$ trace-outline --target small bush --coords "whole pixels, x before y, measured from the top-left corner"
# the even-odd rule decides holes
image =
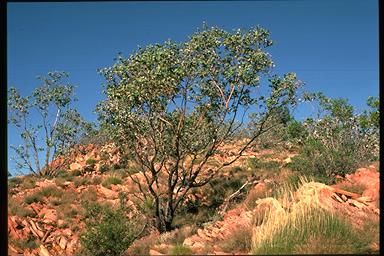
[[[44,187],[39,191],[40,195],[47,197],[56,197],[58,198],[62,196],[63,192],[64,191],[58,188],[54,185],[50,185],[45,187]]]
[[[43,196],[38,192],[40,191],[36,192],[32,194],[28,195],[24,198],[24,202],[28,204],[30,204],[36,202],[36,203],[39,202],[44,202]]]
[[[244,226],[236,227],[236,228],[220,245],[224,252],[236,252],[247,253],[250,251],[252,242],[252,229],[251,225],[246,225],[248,226]]]
[[[14,188],[18,186],[23,183],[23,179],[20,177],[13,177],[15,178],[8,179],[8,188]]]
[[[99,170],[101,173],[105,173],[105,172],[109,171],[109,169],[108,165],[104,164],[100,166]]]
[[[68,178],[70,175],[70,173],[68,171],[64,170],[58,170],[56,173],[56,177],[64,178]]]
[[[60,177],[59,177],[55,179],[55,182],[56,186],[63,188],[64,188],[64,184],[66,181],[64,178]]]
[[[10,242],[18,248],[24,250],[31,249],[35,249],[39,246],[38,245],[36,242],[35,237],[31,236],[28,237],[24,239],[11,239]]]
[[[97,191],[96,189],[91,187],[92,188],[90,188],[83,192],[80,196],[80,201],[84,203],[85,202],[89,202],[96,201],[97,199]]]
[[[272,170],[276,170],[280,167],[280,163],[276,161],[267,161],[256,158],[250,158],[246,161],[248,161],[248,167],[254,170],[262,169],[270,171]]]
[[[77,169],[75,170],[74,170],[70,173],[72,177],[80,176],[81,175],[81,171]]]
[[[80,235],[80,240],[86,254],[97,256],[109,255],[113,256],[121,255],[132,243],[138,233],[138,226],[136,223],[137,219],[129,219],[125,214],[125,210],[121,208],[114,210],[109,207],[94,203],[86,205],[86,216],[88,217],[85,222],[86,224],[86,230]]]
[[[33,210],[26,208],[22,206],[22,201],[18,199],[10,198],[8,198],[8,209],[11,215],[14,215],[22,217],[32,217],[36,216],[36,214]]]
[[[87,165],[94,165],[98,162],[94,159],[90,158],[91,159],[87,159],[86,162]]]
[[[366,187],[360,184],[352,183],[345,184],[347,183],[343,183],[337,186],[339,187],[339,188],[350,192],[362,195],[362,193],[365,191]]]
[[[80,177],[76,177],[74,180],[74,184],[76,188],[83,185],[87,185],[90,184],[89,180],[88,178]]]
[[[102,183],[102,186],[107,187],[105,188],[110,188],[112,183],[113,185],[122,184],[122,179],[116,176],[111,176],[107,177]]]
[[[141,238],[135,241],[123,255],[123,256],[138,255],[149,255],[149,250],[157,243],[158,239],[158,235],[153,233],[149,235]]]
[[[102,182],[102,178],[100,176],[95,176],[92,180],[91,182],[93,185],[97,185],[101,183]]]
[[[20,184],[20,188],[23,190],[35,188],[36,184],[36,178],[31,176],[26,176],[23,178],[23,182]]]
[[[71,205],[65,204],[63,204],[59,206],[57,212],[58,212],[58,216],[60,219],[69,220],[73,219],[77,214],[78,216],[79,211]]]
[[[183,245],[178,245],[174,246],[171,250],[170,254],[173,255],[192,255],[193,253],[192,249],[190,247]]]

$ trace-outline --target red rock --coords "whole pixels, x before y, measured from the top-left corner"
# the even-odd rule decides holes
[[[98,186],[98,191],[99,191],[108,199],[117,199],[118,197],[118,192],[116,192],[107,188],[106,188],[102,186]]]
[[[51,255],[47,249],[44,245],[40,245],[39,250],[40,248],[39,253],[39,255],[42,256],[51,256]]]
[[[155,250],[151,249],[149,251],[149,255],[165,255]]]
[[[48,220],[48,222],[56,222],[57,220],[57,216],[56,211],[55,209],[51,209],[43,208],[39,213],[39,217],[43,217],[41,216],[44,215],[43,219],[46,220]]]
[[[82,169],[83,166],[78,163],[75,162],[75,163],[70,164],[70,170],[72,171]]]

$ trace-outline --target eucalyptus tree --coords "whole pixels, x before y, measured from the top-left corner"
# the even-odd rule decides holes
[[[37,77],[43,83],[34,90],[30,96],[21,96],[19,90],[14,87],[9,88],[8,103],[9,123],[13,124],[19,133],[21,137],[23,144],[16,146],[11,146],[17,155],[13,158],[18,169],[27,169],[32,173],[38,175],[53,175],[59,166],[52,168],[50,164],[54,157],[64,153],[66,149],[70,147],[76,143],[82,134],[85,127],[89,126],[75,109],[71,108],[71,104],[74,99],[74,86],[64,82],[68,75],[66,72],[49,72],[47,76]]]
[[[130,176],[142,193],[143,201],[149,200],[152,202],[158,230],[162,232],[172,229],[172,224],[176,211],[192,188],[204,186],[214,177],[220,169],[236,161],[257,138],[272,127],[267,125],[269,119],[275,111],[295,103],[296,99],[296,91],[301,85],[292,72],[280,77],[270,74],[274,65],[269,54],[264,50],[273,44],[266,29],[258,27],[248,30],[240,30],[228,32],[216,27],[206,28],[191,35],[186,42],[178,43],[169,40],[162,44],[149,45],[136,51],[127,58],[119,56],[114,65],[100,70],[106,81],[105,87],[106,100],[99,103],[98,110],[102,121],[111,127],[111,133],[124,151],[130,153],[134,162],[139,165],[144,182],[139,180],[137,175]],[[248,140],[239,150],[236,156],[217,168],[211,168],[207,163],[214,155],[220,146],[228,142],[243,125],[249,112],[253,112],[258,116],[257,129],[253,130]],[[261,77],[268,77],[269,86],[262,88]]]

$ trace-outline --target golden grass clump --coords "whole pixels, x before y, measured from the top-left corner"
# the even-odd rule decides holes
[[[311,253],[313,249],[317,252],[338,253],[343,253],[346,249],[346,244],[350,245],[348,252],[353,253],[364,251],[357,234],[353,229],[350,223],[340,219],[329,210],[328,205],[320,201],[319,193],[322,189],[327,187],[327,185],[311,181],[311,183],[301,177],[301,184],[295,193],[294,187],[285,185],[281,187],[276,199],[271,197],[257,200],[253,225],[252,242],[251,254],[280,254],[303,253]],[[307,247],[313,241],[328,241],[328,243],[316,243],[319,248]],[[331,239],[333,242],[331,248],[329,242]]]

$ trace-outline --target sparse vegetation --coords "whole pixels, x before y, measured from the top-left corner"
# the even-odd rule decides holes
[[[309,118],[305,121],[304,125],[309,135],[300,149],[300,154],[293,158],[293,162],[290,165],[291,168],[300,172],[303,174],[324,179],[324,177],[329,178],[328,183],[335,183],[335,175],[344,175],[352,172],[357,169],[360,165],[370,163],[378,158],[378,136],[376,124],[368,122],[362,125],[358,116],[354,115],[353,107],[344,99],[330,99],[320,93],[312,95],[308,95],[309,100],[319,100],[319,113],[322,113],[322,117],[316,120]],[[366,127],[369,123],[371,128]]]
[[[118,256],[122,254],[132,243],[138,234],[139,226],[136,219],[129,219],[126,215],[125,209],[121,208],[114,210],[109,207],[100,205],[95,203],[86,204],[86,231],[80,236],[81,243],[85,251],[86,255],[90,255],[101,256],[105,255]]]
[[[220,248],[222,248],[224,252],[233,253],[235,252],[244,254],[248,253],[251,249],[252,239],[252,228],[251,224],[246,226],[237,226],[233,231],[230,236],[223,240],[224,241],[220,244]]]
[[[11,238],[10,243],[14,245],[18,248],[23,250],[30,249],[34,249],[38,247],[38,243],[36,241],[34,236],[30,236],[24,239],[12,239]]]
[[[267,50],[272,44],[268,31],[260,27],[229,32],[216,27],[205,27],[179,43],[170,41],[140,48],[127,58],[119,55],[114,65],[99,71],[105,78],[105,100],[97,104],[99,126],[85,122],[75,109],[70,108],[73,97],[73,86],[62,82],[69,76],[63,72],[50,72],[30,96],[22,97],[17,89],[10,87],[8,101],[10,123],[19,128],[23,145],[13,148],[17,168],[29,170],[29,175],[11,178],[8,171],[8,203],[10,244],[25,254],[36,255],[41,244],[58,255],[70,252],[62,246],[80,246],[77,256],[126,255],[148,255],[151,250],[170,255],[191,255],[196,253],[273,254],[352,254],[379,253],[379,214],[378,175],[369,168],[360,170],[367,175],[340,177],[373,163],[378,166],[379,146],[379,97],[370,97],[367,102],[369,109],[358,114],[346,99],[331,99],[320,93],[304,93],[298,98],[303,83],[291,72],[278,77],[273,71],[274,64]],[[300,102],[316,104],[317,114],[298,121],[291,114]],[[337,181],[336,187],[361,195],[367,189],[364,197],[348,199],[348,193],[329,188]],[[30,122],[32,110],[40,113],[36,122]],[[68,243],[62,236],[68,239],[79,238],[76,245]]]
[[[193,253],[193,252],[190,247],[183,245],[175,245],[171,250],[170,255],[192,255]]]
[[[362,195],[362,194],[366,188],[366,187],[360,184],[352,183],[343,183],[337,187],[339,187],[341,189],[354,193]]]
[[[24,202],[28,204],[40,202],[44,202],[43,196],[41,195],[39,191],[38,191],[34,193],[26,196],[25,195]]]
[[[316,198],[306,199],[302,199],[296,202],[287,203],[292,198],[291,194],[294,188],[285,187],[280,190],[278,197],[279,201],[273,200],[269,202],[270,208],[260,214],[261,219],[255,219],[255,225],[259,227],[253,231],[252,254],[287,254],[298,253],[302,254],[311,253],[362,253],[366,252],[366,244],[357,230],[346,220],[320,207],[317,203]],[[289,206],[290,210],[284,209]]]
[[[32,217],[36,216],[36,213],[32,210],[23,206],[21,201],[22,200],[10,197],[8,199],[8,209],[10,214],[22,217]]]
[[[103,183],[102,181],[102,186],[107,187],[105,188],[110,188],[112,183],[114,185],[121,184],[122,184],[122,179],[119,177],[115,175],[111,175],[104,179]]]
[[[76,188],[80,186],[87,185],[91,183],[89,179],[84,177],[78,177],[74,178],[74,181],[73,181]]]

